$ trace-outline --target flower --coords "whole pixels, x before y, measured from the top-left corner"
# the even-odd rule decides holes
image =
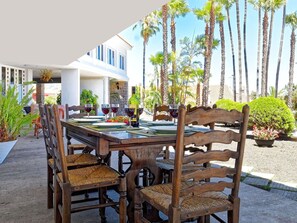
[[[273,140],[278,137],[278,131],[274,130],[274,129],[269,127],[267,128],[262,127],[258,128],[255,124],[253,127],[253,134],[255,139],[269,140]]]

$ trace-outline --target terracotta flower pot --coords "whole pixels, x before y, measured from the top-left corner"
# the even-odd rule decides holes
[[[256,142],[258,146],[263,147],[272,147],[273,143],[274,143],[274,139],[272,140],[257,139],[255,139]]]

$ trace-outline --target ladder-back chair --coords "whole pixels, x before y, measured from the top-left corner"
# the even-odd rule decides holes
[[[215,214],[227,210],[228,222],[239,223],[239,215],[240,199],[238,195],[241,175],[241,171],[248,123],[249,108],[246,104],[240,112],[235,110],[229,111],[215,108],[211,109],[198,108],[189,112],[187,112],[184,106],[180,106],[179,111],[178,126],[173,177],[172,183],[151,186],[136,190],[135,195],[135,222],[149,222],[143,219],[142,212],[142,203],[146,201],[168,216],[169,222],[177,223],[187,220],[193,220],[197,219],[197,222],[209,222],[212,215],[213,217],[221,222],[225,222]],[[233,129],[212,130],[207,132],[198,132],[191,134],[185,134],[184,131],[185,126],[196,121],[200,125],[207,125],[211,123],[240,124],[239,132]],[[214,147],[210,150],[201,151],[201,149],[194,151],[189,155],[184,154],[185,145],[191,145],[200,146],[215,144],[230,144],[232,143],[237,144],[236,149],[214,150]],[[198,164],[210,163],[212,161],[228,162],[231,159],[235,161],[233,167],[218,167],[214,165],[206,165],[195,170],[183,171],[183,165],[194,162]]]

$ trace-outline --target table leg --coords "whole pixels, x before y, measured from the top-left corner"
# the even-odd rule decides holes
[[[140,147],[136,149],[135,148],[131,149],[128,148],[122,151],[131,159],[131,165],[126,174],[127,186],[127,198],[129,202],[127,209],[128,217],[130,223],[134,222],[134,191],[136,186],[135,180],[139,173],[141,169],[145,168],[149,169],[154,176],[154,180],[151,184],[158,184],[162,182],[162,178],[160,169],[156,164],[156,158],[162,150],[163,146],[153,146],[147,147],[143,146],[145,147]],[[154,216],[157,218],[159,216]],[[159,213],[155,213],[156,215]]]

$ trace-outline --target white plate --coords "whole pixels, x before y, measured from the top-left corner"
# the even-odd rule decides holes
[[[174,125],[173,121],[152,121],[147,123],[150,125],[159,126],[170,125]]]
[[[206,132],[210,131],[210,129],[206,127],[202,126],[194,125],[193,126],[189,126],[193,131],[198,132]]]
[[[157,126],[149,127],[149,128],[157,133],[168,134],[176,133],[177,131],[177,126],[173,125],[175,126]],[[190,128],[186,126],[185,128],[185,132],[188,132],[192,130]]]
[[[115,128],[119,127],[126,126],[126,123],[122,123],[110,122],[105,122],[103,123],[94,123],[93,126],[96,126],[102,128]]]
[[[102,120],[100,119],[91,119],[81,118],[72,119],[75,120],[73,121],[84,123],[92,123],[97,122]]]
[[[103,119],[106,117],[104,116],[83,116],[83,118],[88,119]]]

